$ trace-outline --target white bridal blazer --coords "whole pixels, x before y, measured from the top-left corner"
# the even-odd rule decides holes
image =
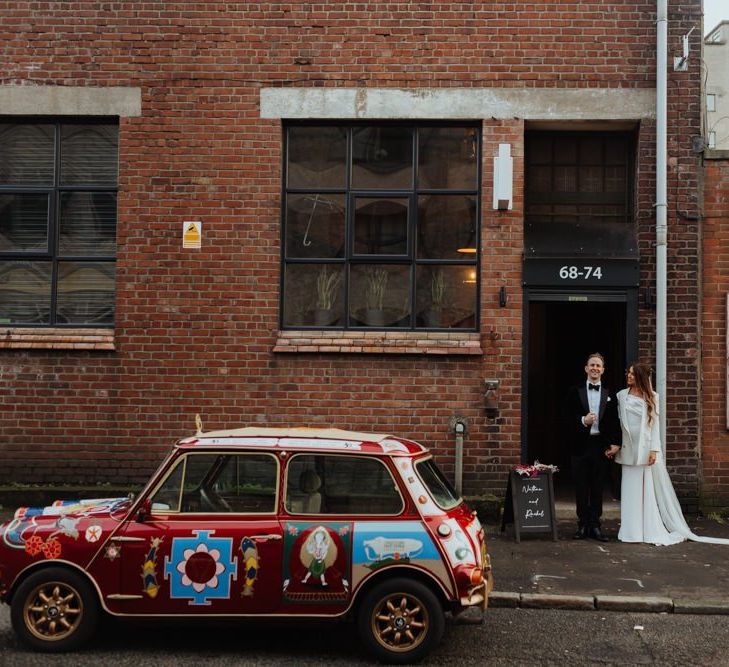
[[[627,410],[628,394],[629,389],[624,389],[617,393],[618,409],[622,432],[622,446],[615,456],[615,460],[622,465],[647,465],[650,451],[661,452],[660,432],[658,414],[658,395],[653,392],[655,406],[652,425],[648,423],[647,404],[643,401],[642,414],[639,424],[633,415]]]

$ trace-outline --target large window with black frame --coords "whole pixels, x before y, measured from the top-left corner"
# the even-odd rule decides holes
[[[473,330],[477,328],[479,259],[480,129],[475,125],[329,124],[294,124],[286,126],[285,179],[283,222],[283,294],[281,314],[283,328],[382,329],[450,329]]]
[[[0,326],[44,326],[105,327],[114,324],[118,159],[118,125],[109,121],[70,120],[61,122],[0,120]]]
[[[532,131],[525,135],[526,180],[525,187],[525,257],[591,257],[636,258],[638,253],[634,202],[635,162],[635,136],[633,132],[618,131],[594,132],[564,132]]]

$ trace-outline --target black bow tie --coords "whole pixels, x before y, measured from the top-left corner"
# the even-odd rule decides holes
[[[588,389],[598,391],[600,391],[600,385],[598,384],[594,384],[588,383]]]

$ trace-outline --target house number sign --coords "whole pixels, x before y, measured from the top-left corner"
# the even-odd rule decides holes
[[[637,287],[639,283],[639,268],[637,260],[574,258],[525,258],[523,266],[523,281],[525,285],[544,286],[559,286],[620,287]]]

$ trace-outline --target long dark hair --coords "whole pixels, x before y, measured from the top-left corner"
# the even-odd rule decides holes
[[[638,362],[630,365],[634,376],[635,384],[647,406],[648,416],[648,424],[652,425],[654,416],[656,409],[655,399],[651,382],[651,378],[652,368],[647,364]]]

